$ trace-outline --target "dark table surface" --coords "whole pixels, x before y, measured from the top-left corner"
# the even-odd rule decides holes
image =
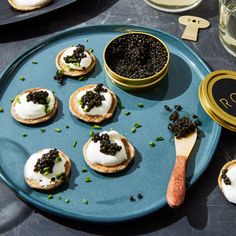
[[[224,163],[235,158],[236,146],[236,134],[223,129],[217,150],[209,167],[195,186],[188,191],[183,207],[177,210],[172,210],[166,206],[160,211],[146,217],[130,222],[115,224],[97,225],[56,217],[35,209],[22,201],[0,180],[0,235],[20,235],[24,236],[33,235],[122,235],[201,235],[236,235],[236,211],[235,206],[225,200],[217,185],[218,174]],[[178,19],[182,14],[194,15],[206,18],[212,23],[210,28],[200,32],[198,42],[185,42],[203,58],[212,70],[225,69],[236,70],[236,58],[227,53],[219,41],[218,32],[218,0],[204,0],[196,9],[180,14],[171,14],[158,11],[145,4],[143,0],[87,0],[77,2],[72,5],[51,14],[21,23],[0,28],[0,72],[2,72],[11,61],[30,46],[47,38],[52,34],[68,28],[99,24],[113,24],[117,23],[128,24],[135,24],[160,29],[180,38],[184,28],[178,24]]]

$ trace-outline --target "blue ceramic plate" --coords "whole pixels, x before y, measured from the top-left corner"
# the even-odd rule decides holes
[[[165,193],[175,160],[175,152],[173,139],[167,128],[169,114],[162,108],[166,104],[172,107],[176,104],[181,104],[189,114],[195,113],[199,115],[203,124],[201,128],[204,133],[197,143],[188,164],[187,176],[190,186],[194,184],[207,167],[212,157],[220,135],[221,128],[206,115],[199,102],[198,95],[198,87],[201,81],[209,72],[208,68],[199,57],[177,38],[157,30],[134,26],[115,25],[117,26],[92,26],[64,32],[42,42],[29,50],[16,59],[3,73],[0,80],[0,105],[4,108],[4,112],[0,114],[1,125],[0,142],[0,171],[2,179],[23,199],[36,207],[48,212],[61,216],[83,220],[98,222],[114,222],[137,218],[158,210],[166,204]],[[89,132],[91,125],[78,120],[69,113],[68,102],[70,94],[78,88],[93,83],[103,83],[113,89],[121,101],[125,109],[118,108],[113,118],[101,124],[104,131],[113,128],[126,136],[136,148],[136,154],[135,159],[127,169],[122,172],[111,175],[103,175],[95,172],[87,167],[88,171],[85,173],[81,170],[86,166],[82,153],[82,147],[89,138]],[[128,93],[116,87],[107,80],[103,67],[103,50],[105,46],[113,37],[128,31],[143,31],[160,37],[168,46],[171,54],[169,74],[158,87],[147,92],[137,93]],[[41,192],[30,189],[24,182],[23,171],[24,165],[30,154],[47,147],[54,147],[62,150],[72,159],[72,170],[69,184],[49,193],[54,195],[54,199],[48,200],[48,193]],[[34,87],[42,87],[54,90],[59,100],[59,110],[55,119],[45,124],[32,127],[20,124],[13,119],[10,112],[11,98],[22,91]],[[58,52],[64,48],[78,43],[83,44],[88,48],[93,48],[97,61],[96,68],[86,81],[67,79],[65,86],[60,86],[53,78],[56,71],[54,61]],[[164,141],[156,142],[156,147],[150,147],[149,143],[159,136],[165,137]],[[139,193],[143,194],[143,199],[132,202],[128,198],[131,194],[136,197]],[[136,133],[131,133],[131,129],[136,121],[144,126],[138,129]],[[88,183],[84,181],[87,176],[91,177],[92,182]],[[136,106],[140,102],[144,104],[143,109]],[[62,132],[56,133],[53,128],[60,128]],[[19,80],[19,76],[25,76],[25,81]],[[132,112],[129,116],[124,115],[126,111]],[[82,202],[84,198],[88,200],[87,205]],[[42,133],[39,128],[45,128],[46,132]],[[70,203],[64,203],[66,198],[70,199]],[[74,140],[78,142],[77,146],[73,147]],[[28,137],[22,137],[22,133],[27,133]],[[35,60],[39,64],[31,64]]]

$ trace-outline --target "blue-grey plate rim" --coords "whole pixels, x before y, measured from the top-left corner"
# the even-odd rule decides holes
[[[201,63],[210,74],[210,70],[203,60],[187,45],[178,38],[160,30],[154,29],[154,28],[131,24],[127,25],[115,24],[108,24],[106,25],[95,25],[79,27],[72,29],[68,29],[58,33],[56,33],[31,47],[27,50],[22,53],[1,73],[0,78],[0,84],[4,79],[6,79],[11,72],[18,64],[22,60],[27,56],[27,54],[37,50],[55,40],[66,35],[72,34],[77,31],[85,29],[92,31],[95,29],[107,27],[111,27],[119,29],[134,28],[134,30],[140,31],[145,30],[150,31],[155,31],[167,36],[171,37],[184,46],[191,54],[195,56],[198,61]],[[5,178],[4,177],[0,171],[0,176],[3,181],[23,200],[32,205],[44,211],[61,217],[73,219],[90,222],[101,223],[112,223],[125,221],[132,220],[145,216],[154,212],[162,208],[168,203],[164,200],[157,206],[147,210],[131,215],[126,215],[118,217],[110,218],[99,218],[91,216],[84,216],[80,215],[79,217],[56,209],[52,207],[48,206],[36,201],[26,194],[15,187],[11,182],[11,181]],[[212,143],[212,148],[209,152],[209,157],[207,161],[203,167],[196,173],[191,181],[191,185],[188,187],[192,187],[202,175],[209,165],[212,159],[221,135],[222,127],[218,125],[215,131],[216,134]],[[122,33],[124,31],[118,31]]]

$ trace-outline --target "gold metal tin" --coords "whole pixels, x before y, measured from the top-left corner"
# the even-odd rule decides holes
[[[105,71],[106,71],[109,77],[117,86],[118,82],[122,87],[124,89],[129,90],[129,89],[133,90],[137,90],[140,88],[147,87],[145,86],[150,87],[151,84],[157,84],[162,79],[163,79],[165,74],[167,73],[170,59],[170,54],[168,49],[164,42],[155,36],[144,32],[131,32],[123,34],[122,34],[112,39],[106,46],[104,50],[103,56],[104,64]],[[110,69],[106,61],[105,56],[107,48],[111,42],[112,42],[118,38],[128,34],[142,34],[147,35],[154,38],[162,44],[165,48],[168,56],[165,66],[162,68],[163,69],[154,75],[149,77],[137,79],[127,78],[119,75]]]
[[[201,83],[199,87],[199,98],[202,105],[204,109],[210,117],[222,126],[232,131],[236,132],[236,116],[232,115],[227,109],[229,109],[231,105],[227,107],[226,105],[225,108],[226,109],[222,109],[217,102],[213,94],[213,89],[217,82],[222,81],[227,79],[235,81],[235,97],[236,95],[236,72],[232,71],[224,70],[219,70],[221,71],[217,71],[213,72],[206,76],[206,77]],[[226,87],[221,87],[222,91],[226,92]],[[220,100],[224,101],[222,100],[229,102],[223,96]],[[236,105],[236,101],[232,103]],[[232,93],[228,95],[230,97]]]

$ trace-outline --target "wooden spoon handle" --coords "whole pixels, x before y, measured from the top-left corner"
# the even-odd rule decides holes
[[[176,160],[174,168],[168,185],[166,197],[167,198],[167,202],[169,205],[169,206],[173,208],[178,207],[183,203],[185,197],[186,185],[186,170],[187,162],[188,158],[185,156],[176,156]]]

